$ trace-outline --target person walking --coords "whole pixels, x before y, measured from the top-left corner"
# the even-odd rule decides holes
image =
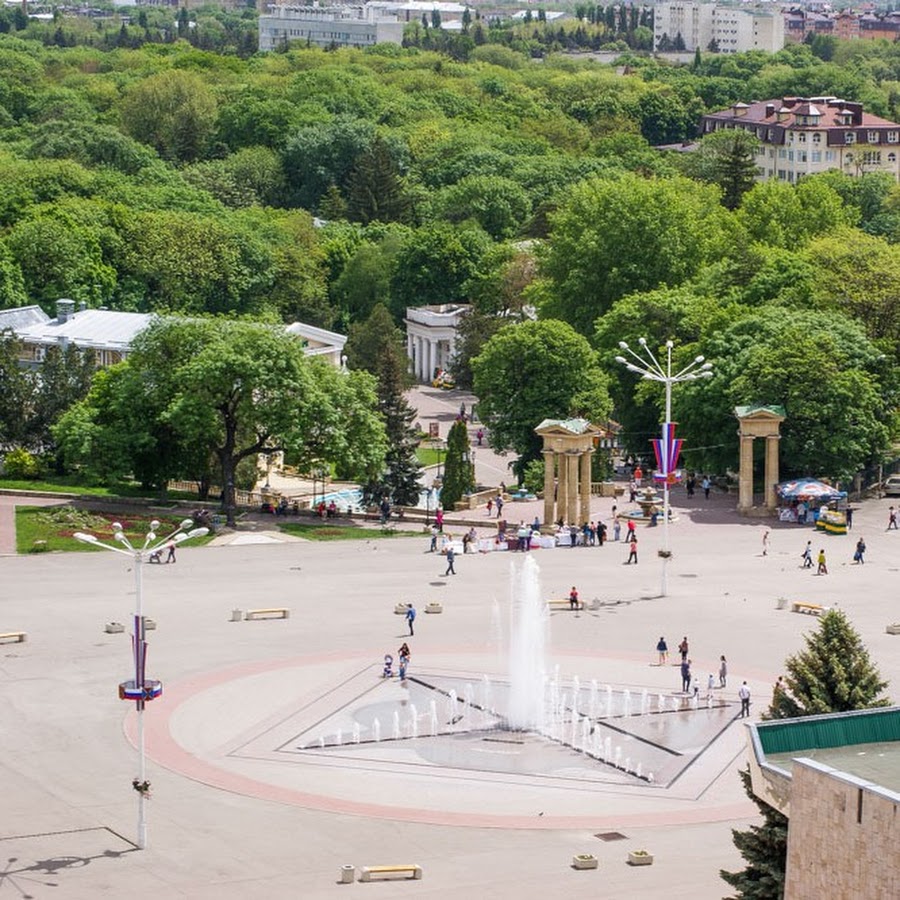
[[[579,597],[578,592],[575,586],[573,585],[570,591],[569,596],[570,609],[575,610],[579,610]]]
[[[898,529],[898,525],[897,514],[894,506],[889,506],[889,520],[887,530]]]
[[[613,520],[613,539],[616,543],[620,540],[621,532],[621,522],[619,516],[615,512]]]
[[[636,531],[635,524],[633,520],[629,519],[627,523],[626,536],[626,540],[630,542]]]
[[[702,480],[701,484],[704,494],[706,500],[708,500],[710,492],[711,484],[709,477],[705,475]]]
[[[447,559],[447,569],[444,574],[445,577],[451,574],[455,575],[456,574],[454,566],[455,552],[451,542],[448,546],[446,557]]]
[[[762,545],[763,549],[762,554],[764,557],[768,555],[768,552],[770,544],[770,533],[769,529],[765,529],[762,538]]]
[[[439,532],[436,524],[432,524],[431,529],[431,536],[429,552],[434,553],[437,548],[437,540]]]
[[[493,498],[489,498],[486,505],[487,511],[487,516],[490,518],[494,503]]]
[[[804,560],[802,568],[810,568],[813,566],[812,553],[812,545],[811,541],[808,541],[805,549],[801,557]]]
[[[686,659],[681,662],[680,670],[682,681],[682,693],[689,693],[691,684],[691,661]]]
[[[500,519],[502,513],[502,509],[504,504],[502,494],[498,494],[495,503],[497,511],[497,518]]]
[[[166,563],[176,563],[176,543],[174,539],[170,539],[166,545],[168,552]]]
[[[689,645],[687,636],[684,636],[682,641],[678,647],[681,657],[682,663],[687,659],[689,651]]]
[[[751,696],[749,688],[746,681],[744,681],[739,689],[738,694],[741,704],[740,718],[748,717],[750,713],[750,700]]]
[[[637,548],[638,547],[637,542],[636,534],[632,534],[629,546],[629,555],[626,564],[630,565],[633,561],[635,565],[638,563]]]
[[[819,552],[817,559],[818,566],[817,573],[819,575],[826,575],[828,574],[825,551],[823,547]]]
[[[667,664],[668,654],[668,648],[664,637],[661,636],[656,646],[658,654],[658,665],[663,666]]]
[[[727,675],[727,663],[725,655],[721,655],[720,659],[719,674],[719,685],[722,689],[726,687]]]
[[[416,611],[414,605],[408,602],[405,617],[407,621],[410,636],[414,636],[414,623],[416,616]]]
[[[853,560],[855,564],[864,564],[864,556],[866,549],[866,545],[864,540],[861,536],[857,542]]]
[[[444,512],[442,507],[438,507],[435,513],[435,523],[437,528],[439,532],[443,531],[444,516]]]

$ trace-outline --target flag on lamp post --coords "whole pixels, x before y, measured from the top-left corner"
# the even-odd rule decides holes
[[[673,483],[678,479],[677,464],[683,441],[675,438],[675,423],[664,423],[662,427],[661,438],[652,440],[656,461],[657,470],[654,475],[654,479],[661,482]]]

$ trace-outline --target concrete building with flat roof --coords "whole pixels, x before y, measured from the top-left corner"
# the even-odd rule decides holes
[[[401,44],[403,37],[404,23],[396,17],[368,5],[352,6],[275,5],[259,16],[259,50],[264,53],[285,44],[299,43],[322,47],[366,47],[381,43]]]
[[[900,731],[900,706],[791,719],[764,721],[748,725],[752,792],[789,818],[785,900],[858,900],[864,898],[894,898],[900,896]]]

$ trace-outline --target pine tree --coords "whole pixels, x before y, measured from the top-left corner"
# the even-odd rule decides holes
[[[755,796],[752,790],[749,768],[739,772],[744,789],[749,797],[756,804],[763,819],[762,826],[752,826],[746,831],[732,830],[733,841],[749,865],[744,870],[737,872],[720,871],[721,878],[738,891],[735,896],[741,900],[779,900],[783,897],[787,850],[788,819],[784,815]]]
[[[806,648],[785,661],[785,687],[776,689],[764,719],[778,719],[887,706],[890,700],[881,695],[887,685],[881,678],[858,634],[842,611],[831,610],[821,617],[816,631],[806,636]],[[745,790],[758,807],[764,822],[745,831],[733,830],[733,841],[748,864],[746,869],[733,873],[720,871],[721,878],[737,890],[738,900],[779,900],[783,897],[787,846],[787,818],[754,795],[750,783],[749,769],[740,773]]]
[[[447,451],[441,495],[441,504],[446,509],[452,509],[465,493],[469,492],[475,487],[474,468],[470,458],[470,444],[465,422],[459,418],[451,428],[447,440]]]
[[[382,139],[376,138],[369,149],[361,154],[349,176],[346,189],[348,218],[352,221],[368,224],[373,221],[388,222],[403,222],[408,218],[410,205],[404,189],[397,165],[393,158],[387,145]]]
[[[818,629],[805,637],[806,648],[788,658],[785,663],[785,689],[775,691],[770,707],[762,716],[767,719],[777,719],[888,706],[890,700],[882,694],[887,685],[881,678],[858,634],[842,610],[830,610],[820,618]]]
[[[382,475],[363,486],[363,502],[367,504],[377,503],[386,495],[394,505],[413,506],[418,503],[420,491],[419,479],[420,469],[416,456],[418,437],[414,422],[416,414],[403,395],[410,382],[407,357],[402,347],[400,334],[385,306],[378,303],[365,323],[352,326],[346,347],[348,365],[352,368],[364,368],[376,376],[379,410],[384,419],[389,445]]]

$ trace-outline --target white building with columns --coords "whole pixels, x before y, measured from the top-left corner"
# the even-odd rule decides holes
[[[455,353],[458,325],[470,306],[463,304],[442,304],[418,307],[408,307],[405,321],[407,332],[407,350],[413,373],[418,381],[428,383],[432,382],[438,369],[447,370]]]

